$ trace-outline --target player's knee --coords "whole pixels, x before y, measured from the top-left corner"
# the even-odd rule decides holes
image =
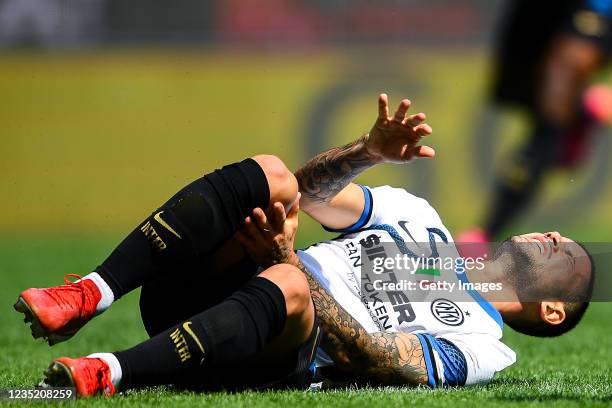
[[[281,159],[273,155],[258,155],[253,158],[261,167],[265,173],[270,191],[270,203],[279,202],[283,203],[287,209],[292,204],[296,197],[298,192],[298,184],[296,179],[292,172],[287,167]]]
[[[291,314],[288,308],[288,315],[302,315],[308,312],[311,307],[311,303],[312,303],[308,281],[305,276],[298,268],[288,265],[287,266],[286,271],[288,280],[290,281],[290,289],[289,293],[291,306]]]
[[[282,339],[283,347],[293,348],[305,342],[311,334],[315,320],[315,314],[314,305],[312,301],[308,282],[304,274],[297,267],[287,264],[278,264],[267,269],[260,274],[260,276],[268,279],[274,283],[280,288],[285,300],[286,308],[286,319],[284,329],[281,335]]]
[[[267,278],[276,284],[281,290],[285,298],[287,313],[287,318],[298,317],[310,312],[312,305],[308,281],[302,272],[295,266],[287,264],[279,264],[271,267],[262,272],[260,276]]]

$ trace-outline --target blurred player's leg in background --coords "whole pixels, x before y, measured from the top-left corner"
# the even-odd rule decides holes
[[[483,229],[473,229],[458,235],[458,242],[485,243],[500,236],[516,219],[536,197],[543,180],[550,170],[560,166],[569,167],[576,165],[588,151],[588,141],[598,122],[606,119],[606,104],[610,103],[610,93],[600,88],[589,100],[586,90],[590,79],[605,66],[610,50],[612,1],[561,1],[552,3],[521,0],[512,3],[512,8],[505,21],[496,58],[494,89],[494,102],[504,105],[512,105],[526,109],[531,128],[525,142],[510,165],[503,168],[496,182],[492,207],[487,214]],[[483,247],[473,246],[474,252],[465,256],[483,252]]]

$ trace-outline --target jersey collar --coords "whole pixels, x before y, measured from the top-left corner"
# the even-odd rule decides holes
[[[468,292],[473,298],[482,308],[499,326],[503,330],[504,325],[503,320],[499,312],[494,308],[492,304],[485,299],[477,290],[468,290]],[[459,280],[466,284],[470,283],[467,277],[467,273],[456,273]]]

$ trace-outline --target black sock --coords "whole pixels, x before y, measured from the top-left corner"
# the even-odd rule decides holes
[[[126,293],[142,285],[165,269],[175,270],[187,269],[183,266],[192,264],[197,258],[210,253],[234,234],[242,223],[245,217],[256,207],[266,208],[269,201],[269,189],[265,174],[259,165],[253,159],[247,159],[241,162],[228,165],[193,182],[181,190],[130,233],[102,264],[95,270],[113,290],[115,301]]]
[[[534,198],[544,176],[554,165],[557,157],[560,139],[565,130],[543,119],[538,119],[529,138],[529,142],[519,154],[510,168],[506,170],[496,182],[493,210],[485,225],[487,232],[493,239],[522,212]]]
[[[122,371],[121,388],[125,389],[139,386],[188,383],[197,380],[198,374],[219,366],[241,362],[261,351],[268,342],[281,333],[286,319],[286,306],[283,293],[277,285],[264,278],[256,277],[226,300],[180,324],[173,327],[130,349],[115,353],[121,365]]]

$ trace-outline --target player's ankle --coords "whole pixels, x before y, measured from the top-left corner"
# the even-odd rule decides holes
[[[100,295],[100,299],[96,306],[96,310],[95,314],[97,315],[102,313],[111,306],[114,301],[114,294],[111,288],[101,276],[97,272],[92,272],[84,277],[83,280],[89,280],[93,282],[98,291]]]

